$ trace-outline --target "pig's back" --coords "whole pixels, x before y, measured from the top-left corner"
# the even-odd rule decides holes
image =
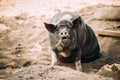
[[[62,20],[66,20],[73,21],[77,18],[79,17],[79,15],[75,13],[71,12],[61,12],[59,13],[54,16],[53,17],[51,21],[51,23],[56,25],[58,23]]]

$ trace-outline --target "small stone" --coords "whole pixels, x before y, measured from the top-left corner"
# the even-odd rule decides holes
[[[11,29],[4,24],[0,24],[0,33],[8,32],[7,31],[7,30]]]

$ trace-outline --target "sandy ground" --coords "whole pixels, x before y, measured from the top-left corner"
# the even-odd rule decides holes
[[[68,11],[73,11],[81,15],[86,23],[90,25],[94,30],[99,29],[101,29],[112,28],[120,25],[120,21],[112,21],[98,20],[93,17],[93,13],[97,8],[110,5],[115,5],[119,6],[120,2],[120,1],[116,0],[114,0],[114,4],[112,0],[98,0],[100,1],[92,0],[89,1],[85,0],[83,3],[82,0],[75,0],[77,1],[67,0],[63,1],[59,0],[58,1],[52,0],[31,0],[27,1],[21,0],[14,1],[16,0],[1,0],[0,3],[0,80],[81,80],[119,80],[120,78],[120,46],[120,42],[119,38],[105,37],[98,36],[99,43],[101,47],[101,52],[105,54],[99,59],[95,61],[88,63],[84,63],[82,64],[83,68],[83,72],[81,72],[75,71],[75,67],[74,63],[72,64],[67,64],[63,63],[60,65],[53,68],[48,67],[51,61],[50,54],[47,52],[49,39],[48,38],[48,33],[45,28],[43,24],[44,21],[49,21],[52,16],[56,13],[67,10]]]

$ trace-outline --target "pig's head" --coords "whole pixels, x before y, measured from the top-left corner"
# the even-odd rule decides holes
[[[80,27],[80,23],[81,19],[80,17],[74,20],[75,21],[63,20],[61,21],[55,25],[53,24],[44,23],[46,28],[49,32],[54,34],[57,38],[60,43],[62,44],[62,48],[65,49],[69,49],[70,50],[75,48],[77,44],[77,30],[79,25]]]

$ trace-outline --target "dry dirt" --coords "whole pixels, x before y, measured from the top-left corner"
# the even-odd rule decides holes
[[[103,54],[101,58],[95,61],[88,63],[84,63],[82,64],[83,70],[83,72],[77,71],[76,72],[74,63],[71,64],[63,63],[59,65],[52,68],[47,65],[49,65],[51,60],[50,56],[51,55],[47,52],[49,39],[48,38],[48,33],[44,26],[43,22],[45,21],[49,21],[52,15],[53,15],[58,12],[66,10],[70,11],[70,10],[74,11],[82,16],[85,22],[90,25],[93,29],[93,30],[100,29],[108,29],[113,30],[117,28],[113,28],[119,26],[120,26],[120,21],[114,21],[98,20],[94,18],[93,13],[96,9],[102,7],[110,5],[118,5],[119,3],[115,0],[114,1],[114,4],[112,2],[113,0],[107,1],[109,0],[106,0],[106,4],[99,4],[98,5],[99,1],[95,3],[98,3],[95,5],[91,5],[89,1],[82,2],[82,3],[77,0],[76,2],[71,1],[67,2],[67,0],[66,1],[62,1],[61,0],[62,4],[55,4],[59,2],[52,0],[47,0],[45,3],[44,0],[39,1],[39,0],[32,1],[28,2],[23,0],[19,1],[19,0],[15,2],[15,0],[10,1],[10,0],[0,0],[2,6],[0,6],[0,59],[0,80],[120,80],[120,39],[111,37],[97,36],[98,38],[101,49],[101,53]],[[42,7],[43,8],[39,8],[40,6],[33,8],[32,7],[30,2],[34,3],[33,7],[37,3],[39,3]],[[3,4],[7,2],[3,1],[8,1],[9,4]],[[102,3],[104,3],[104,0],[100,0],[101,2]],[[77,4],[81,4],[82,7],[81,7]],[[29,9],[33,9],[34,10],[27,10]],[[93,1],[97,1],[95,0],[90,0]],[[76,5],[76,8],[73,6]],[[116,29],[119,31],[120,29]],[[40,3],[43,2],[43,4]],[[23,9],[24,6],[24,11]],[[48,14],[46,13],[49,12]]]

